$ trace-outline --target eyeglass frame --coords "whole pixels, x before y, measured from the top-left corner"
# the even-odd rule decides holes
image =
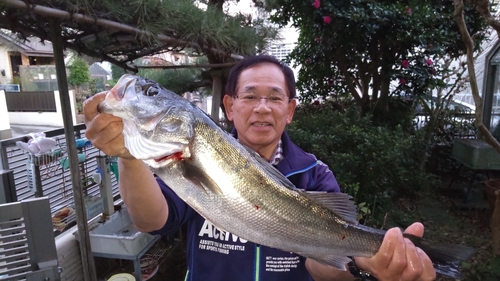
[[[274,107],[271,105],[277,105],[277,106],[289,104],[290,103],[292,99],[286,95],[279,95],[273,94],[269,96],[261,96],[256,94],[252,92],[245,92],[234,95],[233,98],[238,99],[245,103],[249,103],[251,106],[255,100],[255,104],[253,104],[253,108],[254,107],[258,106],[261,102],[262,99],[266,100],[265,104],[269,107]],[[288,101],[284,101],[281,104],[281,100],[278,102],[273,102],[272,99],[270,104],[268,100],[274,96],[279,96],[281,99],[281,96],[284,98],[288,99]],[[251,100],[238,97],[243,94],[247,94],[256,98]]]

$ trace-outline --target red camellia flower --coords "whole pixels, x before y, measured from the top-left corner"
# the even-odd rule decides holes
[[[432,66],[433,64],[432,60],[428,59],[425,60],[427,61],[425,61],[428,66]]]
[[[410,7],[408,8],[407,9],[405,12],[407,15],[411,15],[412,13],[412,8]]]
[[[320,7],[320,0],[315,0],[312,5],[317,9]]]
[[[410,64],[408,60],[403,60],[402,62],[402,66],[403,68],[407,68],[411,65]]]
[[[323,21],[325,24],[329,24],[331,21],[331,17],[329,16],[323,16]]]
[[[404,86],[405,84],[406,86],[406,80],[404,78],[400,78],[399,81],[400,84]]]

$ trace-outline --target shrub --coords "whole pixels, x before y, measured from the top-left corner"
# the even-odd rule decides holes
[[[398,197],[414,197],[430,184],[431,177],[420,168],[420,155],[424,152],[424,148],[420,146],[418,136],[407,133],[397,126],[393,130],[383,126],[374,126],[369,116],[363,116],[357,107],[351,106],[342,112],[334,110],[335,104],[327,102],[323,104],[302,105],[297,108],[294,122],[289,126],[288,131],[292,140],[305,150],[311,152],[328,165],[334,173],[343,191],[357,196],[356,202],[366,202],[371,204]],[[357,191],[352,190],[351,186],[360,186]]]

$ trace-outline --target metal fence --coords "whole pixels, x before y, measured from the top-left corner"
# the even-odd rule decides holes
[[[61,154],[47,161],[40,161],[40,159],[34,159],[29,155],[16,146],[16,141],[28,142],[29,138],[27,136],[0,141],[0,169],[13,171],[13,175],[14,187],[11,186],[10,193],[14,193],[18,201],[30,198],[45,196],[49,198],[51,209],[53,215],[62,209],[66,207],[74,205],[73,189],[71,178],[70,170],[64,162],[67,161],[66,144],[64,133],[64,129],[58,129],[45,132],[46,137],[50,137],[56,140],[58,146],[61,150]],[[99,185],[91,180],[97,169],[97,156],[105,156],[102,152],[94,147],[90,146],[79,149],[78,153],[82,161],[79,165],[80,169],[82,184],[86,196],[95,196],[99,195]],[[80,139],[84,136],[85,126],[82,124],[75,126],[75,140]],[[112,176],[112,184],[113,196],[115,200],[119,197],[118,186],[115,176]],[[32,171],[34,162],[38,166],[39,170],[38,175]],[[68,221],[68,227],[74,222]]]
[[[57,112],[55,97],[53,91],[49,92],[5,92],[7,107],[9,112]]]

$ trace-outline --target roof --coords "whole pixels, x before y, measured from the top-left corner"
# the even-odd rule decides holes
[[[17,38],[5,32],[0,30],[0,45],[5,45],[14,51],[19,52],[27,56],[49,57],[53,57],[53,50],[52,43],[48,41],[41,42],[39,38],[33,36],[29,37],[24,40]]]
[[[101,67],[99,63],[94,63],[90,66],[89,70],[92,76],[93,75],[111,75],[110,73],[103,68]]]

